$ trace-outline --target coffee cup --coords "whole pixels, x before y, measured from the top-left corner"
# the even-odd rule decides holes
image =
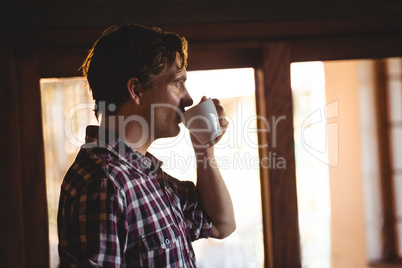
[[[183,113],[183,123],[186,127],[195,137],[202,145],[209,143],[222,134],[222,131],[219,122],[219,118],[215,106],[214,102],[210,98],[189,109]]]

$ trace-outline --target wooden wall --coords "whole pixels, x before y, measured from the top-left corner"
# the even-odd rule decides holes
[[[138,23],[149,25],[181,24],[230,23],[241,23],[253,21],[286,21],[347,18],[381,17],[398,16],[401,11],[401,2],[397,0],[340,0],[336,1],[320,0],[301,1],[297,0],[280,1],[254,0],[249,1],[245,0],[203,0],[195,1],[173,0],[152,0],[148,1],[106,0],[78,1],[56,0],[52,1],[44,0],[2,0],[0,12],[0,28],[49,28],[72,27],[76,28],[106,26],[113,24]]]
[[[291,62],[298,61],[402,56],[402,2],[389,0],[353,1],[316,1],[302,2],[294,0],[286,2],[252,1],[149,1],[145,3],[122,1],[26,1],[3,0],[0,6],[0,106],[2,118],[1,144],[2,150],[0,193],[0,236],[3,243],[0,249],[0,267],[48,267],[46,192],[45,188],[43,148],[39,94],[39,79],[45,77],[73,76],[80,75],[77,70],[90,47],[105,27],[116,24],[135,23],[158,26],[165,29],[175,31],[187,37],[190,44],[190,69],[242,67],[253,67],[257,69],[258,98],[259,114],[266,116],[281,114],[292,115],[292,104],[289,81]],[[284,138],[277,151],[282,153],[290,167],[285,171],[263,170],[261,174],[265,225],[266,267],[300,267],[300,261],[295,184],[292,122],[288,121],[280,131]],[[260,141],[269,140],[270,137],[260,136]],[[268,150],[260,152],[262,158]],[[284,84],[278,77],[285,79]]]

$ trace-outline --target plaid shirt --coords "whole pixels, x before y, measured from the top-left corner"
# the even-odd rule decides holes
[[[160,168],[162,163],[149,153],[145,156],[132,148],[119,139],[108,137],[109,142],[103,142],[107,139],[102,134],[102,128],[88,126],[86,142],[82,147],[75,161],[68,171],[62,183],[58,214],[59,248],[61,267],[196,267],[195,257],[191,244],[196,239],[209,237],[212,224],[210,219],[203,210],[196,187],[192,182],[179,181],[164,173]]]

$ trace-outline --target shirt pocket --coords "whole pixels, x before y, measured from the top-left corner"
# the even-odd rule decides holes
[[[169,225],[164,227],[156,230],[148,234],[144,235],[141,236],[144,246],[147,251],[163,249],[168,249],[176,246],[176,243],[179,239],[179,233],[176,227],[172,224]]]

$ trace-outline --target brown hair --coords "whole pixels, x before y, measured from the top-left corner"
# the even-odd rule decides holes
[[[110,104],[114,104],[117,108],[122,104],[129,99],[129,95],[126,84],[129,79],[133,77],[137,78],[144,88],[148,88],[152,87],[155,81],[155,77],[169,67],[176,61],[177,52],[180,56],[181,64],[180,68],[184,68],[187,64],[187,42],[185,38],[181,37],[174,33],[165,32],[158,28],[150,28],[138,25],[126,25],[122,26],[114,26],[110,27],[104,31],[100,38],[96,41],[82,65],[83,74],[86,76],[95,102],[95,115],[98,119],[100,113],[106,113],[106,107]],[[104,101],[104,105],[99,104]]]

